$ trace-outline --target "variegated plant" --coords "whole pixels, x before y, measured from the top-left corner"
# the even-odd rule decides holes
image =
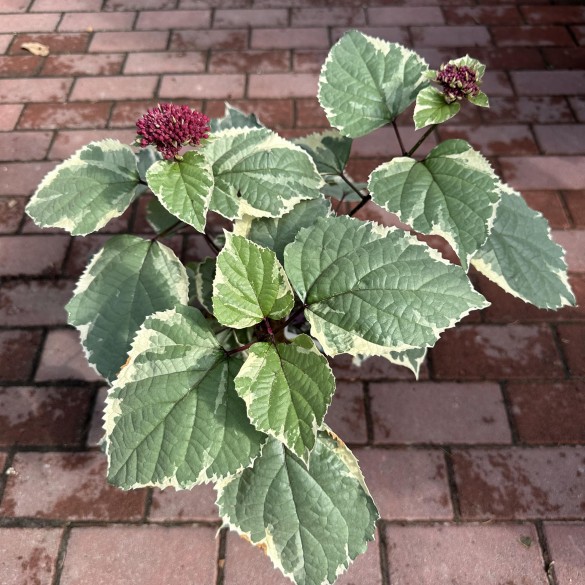
[[[26,208],[40,226],[61,227],[78,236],[97,231],[147,191],[154,193],[147,216],[156,233],[150,240],[130,235],[113,236],[90,262],[68,306],[69,323],[78,328],[90,364],[111,383],[105,415],[105,444],[110,482],[124,489],[152,486],[188,489],[200,483],[215,482],[220,513],[226,525],[263,547],[277,568],[299,585],[333,583],[374,536],[377,511],[353,454],[323,421],[336,387],[326,356],[348,353],[359,359],[377,355],[417,372],[427,352],[443,331],[488,302],[472,287],[466,273],[471,265],[512,294],[539,307],[553,309],[576,302],[568,283],[563,249],[552,241],[546,219],[526,206],[521,196],[499,180],[484,157],[463,140],[441,142],[423,160],[414,156],[424,137],[464,107],[488,107],[488,98],[479,88],[485,67],[467,55],[431,72],[422,57],[403,47],[351,31],[332,48],[320,75],[319,99],[334,129],[290,142],[228,105],[224,119],[211,120],[185,106],[162,104],[138,121],[139,152],[112,139],[91,143],[48,174]],[[353,140],[388,124],[394,127],[404,154],[374,169],[367,184],[355,184],[345,173]],[[409,233],[352,217],[369,202],[394,213],[415,232],[443,236],[459,257],[460,265],[453,264]],[[161,239],[189,228],[203,234],[214,254],[203,261],[184,265]],[[415,129],[428,127],[422,139],[407,151],[400,139],[395,119],[413,104]],[[233,230],[213,236],[205,230],[209,210],[233,221]],[[332,211],[331,200],[356,203],[346,216]]]

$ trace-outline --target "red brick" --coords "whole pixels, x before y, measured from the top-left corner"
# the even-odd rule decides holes
[[[130,74],[197,73],[205,71],[206,55],[202,52],[162,52],[158,53],[133,53],[129,54],[124,67],[124,74]]]
[[[557,124],[553,125],[538,125],[534,126],[534,131],[543,154],[581,154],[584,150],[583,146],[585,143],[585,124]]]
[[[3,283],[0,287],[0,320],[4,326],[41,326],[64,325],[66,321],[66,313],[63,307],[72,297],[73,283],[68,281],[32,281],[22,282],[17,280]]]
[[[329,42],[328,33],[326,28],[306,28],[286,29],[279,28],[275,29],[252,29],[251,48],[256,49],[316,49],[329,47]]]
[[[0,198],[0,234],[16,232],[21,222],[23,215],[26,201],[21,198]]]
[[[113,76],[109,77],[87,77],[77,79],[71,94],[71,100],[90,101],[114,99],[112,100],[127,99],[146,99],[154,96],[155,91],[158,80],[156,76]]]
[[[57,78],[53,79],[0,79],[0,103],[22,103],[54,101],[58,102],[65,101],[67,94],[72,83],[72,79]]]
[[[522,24],[522,18],[516,6],[509,6],[491,5],[489,6],[463,6],[451,7],[447,6],[443,7],[443,11],[447,24],[452,25],[473,25]]]
[[[327,25],[328,26],[345,26],[349,27],[358,26],[362,27],[366,24],[365,15],[365,7],[356,7],[335,6],[324,8],[292,8],[291,13],[291,25],[294,27],[311,27]],[[378,22],[374,20],[375,24],[384,24]]]
[[[489,124],[494,120],[501,124],[526,123],[538,123],[545,124],[552,123],[573,122],[573,117],[565,97],[522,97],[514,99],[507,97],[490,97],[490,110],[481,110],[484,121]]]
[[[177,3],[177,0],[107,0],[102,10],[111,11],[138,10],[145,10],[152,9],[161,10],[175,8]]]
[[[17,236],[5,236],[0,239],[0,276],[37,275],[51,275],[59,273],[67,250],[70,238],[66,236],[53,235],[27,236],[21,235]]]
[[[491,32],[496,45],[501,46],[522,46],[526,45],[533,46],[573,46],[573,41],[566,28],[558,26],[503,26],[499,27],[492,27]]]
[[[576,190],[585,188],[585,175],[582,170],[585,166],[585,156],[551,156],[541,157],[500,157],[500,162],[504,179],[518,190],[554,190],[559,189]]]
[[[52,528],[16,528],[0,528],[0,570],[2,574],[4,585],[21,585],[29,583],[36,585],[52,585],[57,564],[57,560],[62,534],[62,529]]]
[[[579,96],[569,98],[569,102],[572,108],[576,118],[580,122],[585,122],[585,97]]]
[[[359,461],[365,480],[383,519],[418,520],[440,519],[445,521],[453,517],[450,500],[446,468],[442,453],[438,451],[411,449],[382,449],[360,448],[353,451]]]
[[[2,140],[0,143],[0,161],[16,161],[39,160],[45,158],[49,146],[52,139],[52,132],[9,132],[2,134]]]
[[[92,368],[88,364],[81,346],[78,333],[70,329],[64,330],[53,330],[49,332],[44,345],[40,363],[35,376],[35,381],[42,382],[56,380],[81,380],[90,382],[102,380],[101,376]]]
[[[554,572],[558,585],[575,585],[581,582],[585,582],[585,563],[583,563],[583,550],[582,543],[585,542],[585,524],[544,523],[546,538],[550,555],[554,564]]]
[[[190,31],[182,31],[174,32],[171,37],[170,50],[182,51],[215,49],[216,50],[243,50],[248,48],[248,30],[235,29],[233,30],[212,30]]]
[[[54,168],[54,163],[36,162],[31,163],[12,163],[0,164],[0,195],[6,195],[27,197],[35,190],[41,180],[48,172]]]
[[[87,11],[98,10],[101,8],[102,0],[35,0],[31,11],[45,12],[58,11],[56,12],[66,11],[70,12],[77,11]]]
[[[579,272],[585,272],[585,256],[582,251],[585,250],[585,230],[553,230],[553,239],[563,247],[566,252],[566,260],[570,271]]]
[[[35,14],[9,14],[2,17],[0,21],[0,33],[16,33],[25,32],[29,33],[36,32],[51,32],[55,30],[60,18],[59,14],[45,14],[41,15]]]
[[[216,503],[216,493],[211,484],[195,486],[193,489],[176,491],[170,488],[163,490],[157,488],[153,489],[152,503],[149,516],[149,520],[166,522],[179,520],[184,521],[195,521],[216,522],[220,520]]]
[[[521,583],[533,585],[544,585],[548,583],[543,568],[543,561],[538,544],[538,537],[534,526],[528,524],[508,525],[445,525],[423,526],[390,526],[386,528],[391,583],[400,584],[436,585],[480,583],[484,585],[499,585]],[[526,539],[530,542],[530,546],[525,545]]]
[[[515,447],[504,449],[479,449],[453,452],[453,460],[462,516],[466,519],[524,519],[543,518],[548,519],[569,518],[582,519],[585,506],[583,499],[582,465],[585,458],[585,447],[558,447],[526,448]]]
[[[579,45],[585,45],[585,26],[573,26],[571,27],[570,27]]]
[[[411,443],[436,444],[450,444],[511,443],[511,437],[504,405],[499,385],[492,383],[461,384],[443,383],[414,383],[370,384],[370,396],[374,430],[374,444],[407,444]]]
[[[482,83],[482,90],[486,92],[490,96],[513,96],[513,90],[506,72],[502,71],[487,71],[484,76]]]
[[[126,31],[132,27],[135,17],[135,13],[103,13],[99,12],[77,13],[66,12],[63,17],[59,25],[59,31],[73,32],[82,31]]]
[[[463,326],[449,330],[442,335],[441,339],[432,351],[433,361],[436,377],[440,379],[512,379],[541,377],[545,379],[565,377],[550,329],[543,325],[511,325],[507,326],[487,325],[476,326]]]
[[[31,77],[35,75],[40,65],[43,61],[41,57],[30,55],[20,55],[16,56],[0,56],[0,77],[4,77],[8,78],[13,77]]]
[[[570,227],[570,222],[560,197],[557,191],[526,191],[522,194],[530,208],[541,212],[545,216],[552,228],[561,228],[565,229]]]
[[[585,376],[585,355],[582,348],[585,347],[585,327],[581,325],[568,324],[558,326],[558,332],[562,350],[565,356],[571,374],[575,376]]]
[[[41,332],[37,330],[32,330],[10,330],[0,331],[0,380],[5,381],[24,381],[28,380],[32,373],[34,362],[41,343]]]
[[[585,71],[568,71],[547,71],[529,72],[518,71],[511,72],[512,81],[519,95],[537,96],[538,95],[576,95],[585,93]]]
[[[98,452],[84,453],[49,453],[21,452],[16,454],[12,464],[16,474],[9,476],[0,511],[5,517],[28,517],[65,520],[104,520],[115,521],[140,519],[143,513],[146,493],[145,489],[125,492],[108,484],[106,480],[107,461],[104,454]]]
[[[86,420],[89,413],[93,392],[85,388],[17,387],[0,388],[0,446],[21,445],[35,445],[80,446],[83,440]]]
[[[73,103],[61,104],[31,104],[27,105],[19,123],[19,128],[30,129],[88,128],[104,128],[107,122],[111,107],[110,102],[91,104],[77,104]]]
[[[22,54],[22,43],[37,42],[48,46],[50,53],[54,54],[59,53],[82,53],[86,50],[89,40],[89,33],[52,33],[39,34],[36,33],[32,34],[20,34],[15,37],[11,45],[10,54]]]
[[[553,384],[532,383],[526,384],[510,383],[507,389],[518,434],[521,441],[529,444],[566,443],[585,443],[585,427],[582,422],[585,418],[585,382],[577,380]]]
[[[525,125],[503,125],[496,124],[488,126],[484,125],[474,126],[440,126],[438,130],[439,135],[442,140],[460,138],[468,141],[485,156],[505,154],[506,155],[515,155],[538,154],[538,148],[529,127]]]
[[[128,31],[124,32],[99,32],[94,34],[89,48],[90,52],[101,52],[105,53],[118,52],[134,52],[157,51],[166,49],[168,40],[169,33],[165,31],[144,32],[140,31]]]
[[[109,123],[109,127],[114,128],[119,128],[130,127],[135,128],[136,121],[149,109],[157,105],[157,100],[151,100],[149,101],[119,101],[115,102]],[[189,102],[190,106],[200,110],[201,101],[197,103]]]
[[[246,113],[253,113],[257,115],[261,122],[268,127],[274,129],[289,128],[293,125],[293,104],[292,100],[284,99],[286,100],[234,100],[229,103],[235,107]],[[221,101],[215,101],[207,100],[206,115],[213,117],[223,117],[225,110],[225,103]]]
[[[22,111],[24,105],[18,104],[7,104],[5,105],[0,105],[0,131],[5,132],[10,131],[14,129]]]
[[[457,54],[469,54],[480,61],[485,64],[488,70],[501,68],[504,63],[506,70],[523,69],[543,69],[546,65],[539,48],[530,46],[518,47],[499,47],[489,46],[487,47],[479,47],[461,48]]]
[[[568,47],[553,47],[543,48],[542,50],[548,69],[582,69],[585,65],[585,47],[577,47],[572,46]]]
[[[573,221],[576,227],[585,227],[585,191],[581,190],[582,191],[564,191],[563,197]]]
[[[49,154],[49,158],[60,161],[74,154],[78,149],[92,141],[102,140],[108,138],[117,139],[126,144],[130,144],[134,139],[136,134],[135,130],[114,130],[69,130],[59,131],[53,143]]]
[[[167,11],[158,10],[154,11],[146,11],[140,12],[136,24],[136,30],[149,30],[188,29],[206,29],[210,27],[211,10],[184,11],[178,10]]]
[[[330,125],[323,109],[316,98],[296,100],[296,112],[297,110],[296,123],[296,127],[309,127],[307,128],[322,127],[326,128]]]
[[[226,8],[250,8],[254,0],[179,0],[179,8],[184,9],[192,9],[205,7],[207,8],[211,7]],[[175,0],[171,0],[174,5]]]
[[[62,75],[67,76],[84,75],[115,75],[121,72],[124,55],[120,54],[83,55],[79,54],[77,55],[49,55],[44,62],[42,71],[43,75]]]
[[[406,6],[380,6],[376,7],[367,7],[368,22],[370,25],[381,26],[394,26],[417,25],[432,24],[439,25],[444,23],[443,15],[439,7],[427,6],[414,7]]]
[[[321,50],[310,50],[306,51],[298,50],[293,51],[293,69],[295,72],[308,73],[319,73],[327,56],[327,51]]]
[[[73,529],[68,544],[67,554],[60,581],[61,585],[71,585],[90,582],[94,585],[120,585],[132,583],[193,583],[210,584],[215,582],[215,574],[217,551],[216,528],[204,526],[176,526],[172,527],[143,525],[139,526],[109,526]],[[107,571],[103,564],[107,558]]]
[[[288,11],[285,9],[256,9],[252,10],[232,9],[217,9],[214,14],[213,26],[218,29],[239,28],[247,26],[256,28],[273,27],[286,27],[288,23]]]
[[[389,127],[384,127],[368,135],[354,140],[352,147],[352,155],[358,157],[366,158],[382,156],[382,157],[399,156],[402,154],[400,147],[393,128]],[[412,126],[399,126],[399,130],[403,143],[407,149],[413,146],[424,135],[425,130],[415,131]],[[437,142],[434,134],[431,134],[417,151],[418,155],[425,155],[435,146]]]
[[[394,27],[390,26],[386,27],[370,26],[368,27],[360,27],[360,31],[373,37],[380,38],[389,42],[400,43],[404,45],[410,45],[410,38],[406,27]],[[332,41],[335,42],[342,37],[347,30],[347,28],[338,28],[333,28],[331,33]]]
[[[582,24],[585,20],[585,8],[581,6],[565,6],[561,5],[555,6],[545,6],[523,5],[520,9],[527,23],[532,24]]]
[[[6,52],[11,43],[13,39],[13,35],[5,34],[1,35],[0,36],[0,54],[2,54]]]
[[[25,12],[32,0],[2,0],[0,7],[0,13],[10,13]]]
[[[288,71],[290,67],[290,56],[289,51],[284,50],[264,51],[255,50],[253,51],[228,51],[212,52],[209,61],[209,71],[212,73],[254,73],[258,74],[269,73],[275,73]]]
[[[350,383],[338,381],[336,391],[332,402],[327,412],[325,421],[328,426],[332,428],[335,433],[341,437],[344,442],[351,444],[363,444],[367,443],[367,432],[363,391],[361,383]]]
[[[248,585],[252,583],[256,585],[288,585],[291,581],[276,570],[267,556],[257,547],[253,546],[234,532],[229,532],[227,541],[224,574],[224,585]],[[367,552],[359,556],[350,566],[348,571],[344,573],[335,581],[336,585],[381,585],[382,581],[379,556],[379,546],[377,541],[368,543]]]
[[[420,47],[429,46],[434,47],[485,46],[490,44],[490,36],[486,27],[482,26],[413,26],[411,29],[413,42],[415,47]]]
[[[212,98],[219,99],[242,98],[244,94],[245,82],[245,76],[241,74],[232,74],[220,75],[202,74],[200,75],[164,76],[160,85],[159,94],[160,98],[168,98],[207,99]]]

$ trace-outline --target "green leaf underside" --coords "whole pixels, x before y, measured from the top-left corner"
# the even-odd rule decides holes
[[[332,127],[338,128],[343,135],[355,138],[362,136],[391,122],[414,101],[418,92],[429,83],[424,74],[429,70],[427,64],[420,56],[396,43],[391,43],[365,35],[357,31],[350,31],[344,35],[332,49],[321,71],[318,98]]]
[[[300,202],[290,211],[281,218],[256,218],[246,217],[235,223],[235,232],[246,237],[257,244],[274,251],[280,263],[284,263],[284,249],[289,243],[293,242],[300,229],[311,226],[320,217],[327,217],[332,211],[329,203],[324,197]]]
[[[212,298],[213,294],[213,281],[215,277],[216,269],[216,259],[212,258],[207,258],[200,262],[192,262],[187,264],[187,268],[190,273],[190,282],[191,286],[190,291],[190,301],[195,300],[206,310],[211,314],[213,314]]]
[[[178,218],[172,214],[160,203],[158,199],[154,198],[148,202],[146,218],[148,223],[155,233],[161,233],[178,222]]]
[[[304,150],[265,128],[235,128],[220,132],[205,146],[204,155],[211,162],[215,183],[210,208],[228,219],[240,218],[245,214],[257,217],[280,217],[286,213],[300,201],[320,197],[319,190],[322,180],[312,160]]]
[[[140,178],[142,181],[146,181],[146,174],[148,170],[154,163],[163,159],[162,154],[157,149],[152,146],[148,146],[139,150],[136,155],[137,157],[137,165]]]
[[[361,201],[361,197],[339,176],[331,175],[327,177],[327,182],[321,189],[321,193],[327,197],[330,197],[338,200],[342,200],[346,202]],[[353,185],[360,191],[367,187],[367,183],[357,182],[354,181],[346,175],[347,178],[352,181]]]
[[[378,355],[433,346],[442,331],[452,326],[472,310],[487,306],[485,299],[474,290],[462,269],[443,260],[440,255],[401,230],[384,228],[378,225],[346,217],[318,219],[313,227],[303,229],[285,251],[285,267],[292,284],[299,296],[308,306],[305,314],[311,326],[311,333],[322,345],[327,354]]]
[[[112,380],[124,363],[134,335],[147,316],[157,311],[169,309],[179,304],[186,304],[188,300],[188,281],[185,269],[172,250],[157,241],[147,241],[135,236],[123,235],[112,237],[93,258],[78,282],[72,298],[66,307],[69,316],[68,323],[78,328],[89,361],[103,377]]]
[[[216,273],[213,285],[213,313],[219,322],[229,327],[240,329],[257,324],[266,317],[277,319],[285,317],[292,309],[294,302],[292,290],[285,273],[272,250],[259,246],[244,237],[226,233],[226,244],[217,257]]]
[[[266,437],[254,429],[247,419],[245,404],[235,391],[233,381],[242,363],[238,357],[229,358],[218,342],[209,323],[198,310],[190,307],[177,307],[176,309],[154,314],[145,321],[134,340],[128,363],[109,391],[105,413],[106,447],[109,481],[125,489],[148,486],[187,488],[236,473],[248,466],[258,454]]]
[[[147,173],[147,181],[153,193],[157,196],[164,207],[171,213],[200,232],[204,231],[207,212],[210,203],[213,190],[213,176],[211,167],[201,152],[189,151],[183,155],[182,160],[166,161],[160,161],[153,164]]]
[[[139,181],[136,158],[130,147],[115,140],[108,139],[86,145],[46,175],[28,204],[26,211],[39,227],[60,227],[75,235],[86,235],[103,227],[110,219],[120,216],[140,193],[143,189]]]
[[[210,126],[212,133],[216,133],[222,130],[233,128],[260,128],[264,126],[254,114],[246,114],[240,110],[232,106],[226,101],[224,117],[212,119]]]
[[[265,546],[267,554],[277,568],[299,585],[318,585],[334,582],[339,574],[347,568],[352,560],[365,551],[367,542],[374,539],[375,523],[379,515],[363,481],[357,462],[349,450],[337,438],[323,432],[319,434],[307,466],[276,440],[270,438],[253,466],[238,476],[218,485],[218,503],[224,522],[256,544]]]
[[[246,401],[248,416],[257,429],[270,435],[282,442],[296,455],[306,461],[315,443],[317,431],[321,425],[335,390],[335,380],[326,358],[319,352],[310,337],[301,334],[288,344],[257,343],[251,346],[248,357],[235,380],[236,391]]]
[[[446,102],[442,93],[433,87],[426,87],[417,96],[413,119],[417,130],[432,124],[439,124],[448,120],[457,114],[461,108],[460,103],[456,101],[449,104]]]
[[[318,171],[322,174],[327,175],[338,175],[343,172],[349,159],[352,143],[351,139],[343,136],[338,132],[334,130],[329,130],[321,133],[316,133],[294,140],[294,143],[298,145],[306,151],[311,157],[315,163]]]
[[[500,202],[492,231],[486,243],[471,261],[474,267],[509,293],[540,308],[557,309],[566,305],[574,305],[576,301],[568,281],[563,249],[551,239],[550,230],[546,219],[539,213],[529,208],[521,196],[510,188],[502,185]]]
[[[407,157],[399,157],[374,169],[369,180],[369,188],[374,202],[389,211],[397,214],[400,220],[422,234],[435,234],[444,237],[457,253],[465,270],[471,257],[485,243],[494,218],[499,197],[497,186],[499,182],[486,160],[464,140],[447,140],[433,149],[424,161],[419,162]]]

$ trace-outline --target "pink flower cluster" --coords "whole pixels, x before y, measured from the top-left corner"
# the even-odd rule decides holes
[[[207,116],[184,105],[179,106],[171,103],[163,103],[147,111],[136,123],[139,145],[145,147],[152,144],[162,153],[165,159],[173,159],[185,145],[197,146],[202,139],[208,138],[210,129],[210,121]]]
[[[446,103],[451,103],[455,101],[459,101],[466,97],[476,97],[480,92],[476,77],[476,72],[472,69],[466,66],[458,66],[454,64],[442,65],[437,74],[437,80],[443,87],[443,92]]]

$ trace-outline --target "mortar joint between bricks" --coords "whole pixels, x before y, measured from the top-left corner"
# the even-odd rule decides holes
[[[554,566],[554,562],[551,557],[542,520],[536,520],[535,526],[544,564],[543,567],[549,585],[557,585],[557,579]]]

